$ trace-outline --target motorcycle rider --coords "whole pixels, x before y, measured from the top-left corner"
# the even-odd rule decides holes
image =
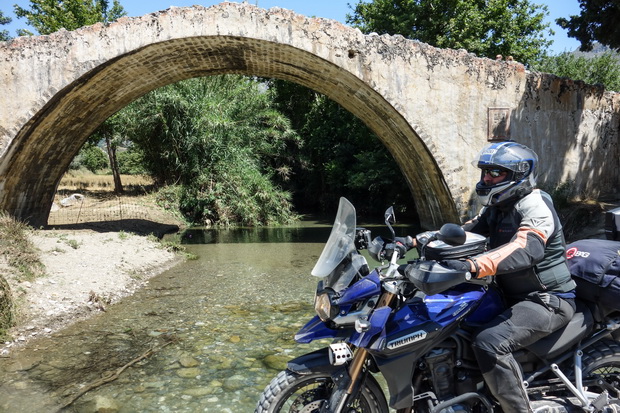
[[[487,386],[506,412],[532,412],[523,382],[520,366],[513,357],[512,352],[535,342],[567,324],[575,312],[575,282],[571,279],[565,254],[565,242],[561,225],[549,195],[535,187],[538,170],[538,157],[532,149],[515,142],[490,143],[480,152],[475,164],[481,171],[481,177],[476,186],[476,192],[484,206],[476,217],[463,225],[465,230],[489,237],[489,251],[466,260],[447,260],[444,265],[455,270],[469,271],[478,278],[493,276],[504,295],[508,309],[480,329],[475,336],[473,348]]]

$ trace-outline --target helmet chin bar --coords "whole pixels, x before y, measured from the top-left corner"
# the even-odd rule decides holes
[[[511,199],[516,198],[517,194],[512,192],[512,190],[518,182],[512,181],[503,181],[494,185],[485,185],[482,179],[476,186],[476,192],[484,206],[498,205]]]

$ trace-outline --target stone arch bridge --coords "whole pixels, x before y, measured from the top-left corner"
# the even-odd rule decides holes
[[[442,50],[398,36],[363,35],[360,31],[330,20],[305,17],[283,9],[264,10],[248,4],[224,3],[210,7],[174,8],[136,18],[124,18],[107,26],[98,24],[70,32],[61,31],[48,36],[22,37],[0,44],[0,208],[36,226],[45,225],[59,179],[87,138],[105,119],[148,91],[191,77],[230,73],[278,78],[304,85],[333,99],[366,123],[389,149],[409,183],[423,227],[435,227],[444,222],[460,220],[476,209],[472,192],[479,175],[470,162],[487,140],[510,137],[536,149],[543,161],[542,181],[550,186],[573,179],[576,190],[596,196],[610,191],[618,194],[620,97],[601,88],[537,73],[529,73],[521,64],[475,57],[463,50]]]

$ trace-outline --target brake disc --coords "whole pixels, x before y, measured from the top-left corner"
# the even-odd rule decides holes
[[[321,405],[327,400],[316,400],[304,406],[299,412],[300,413],[313,413],[318,412],[321,407]]]

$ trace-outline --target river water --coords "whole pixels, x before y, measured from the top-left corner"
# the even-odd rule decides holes
[[[0,412],[82,412],[105,411],[106,405],[119,412],[173,412],[252,413],[263,389],[290,359],[326,344],[298,345],[293,340],[294,333],[314,315],[312,303],[317,280],[310,272],[322,250],[332,225],[313,224],[299,227],[225,230],[191,230],[183,235],[187,250],[200,258],[187,261],[151,279],[146,287],[95,317],[75,324],[50,337],[36,340],[0,362]]]

